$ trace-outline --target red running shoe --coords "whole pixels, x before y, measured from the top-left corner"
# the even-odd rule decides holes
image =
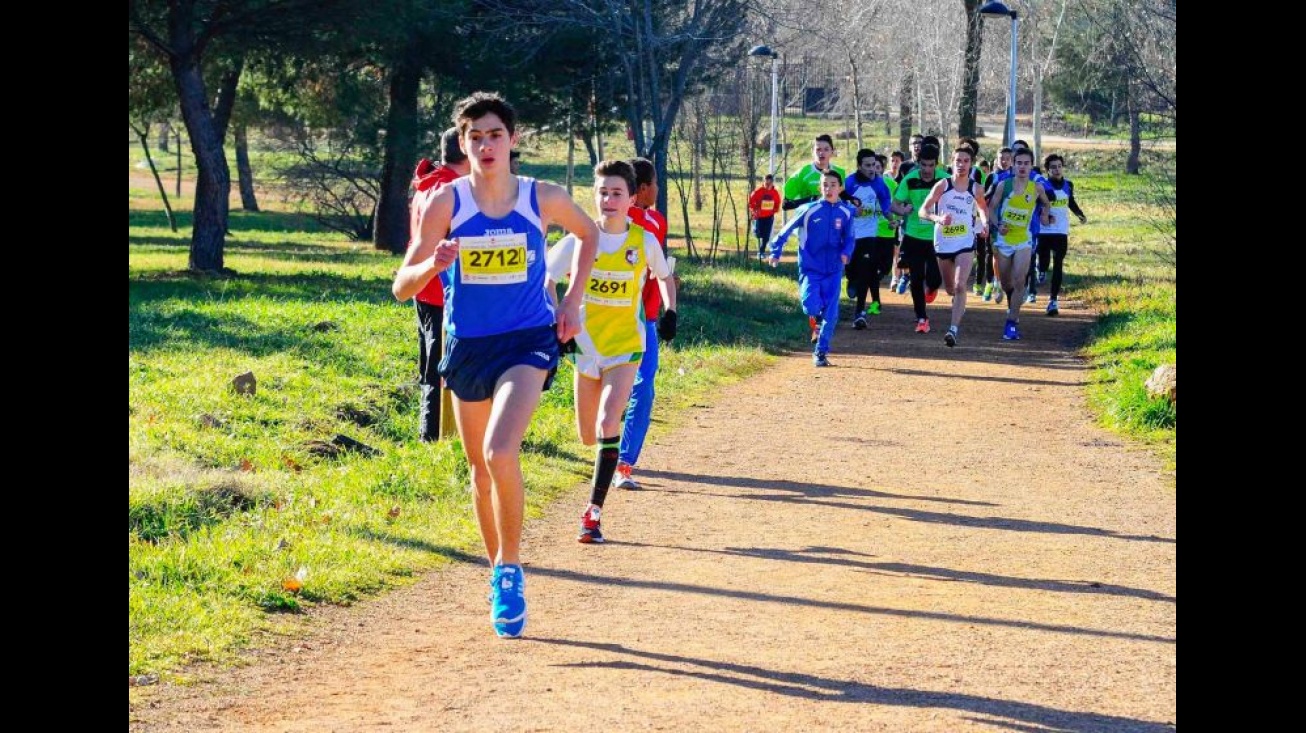
[[[600,524],[599,514],[597,509],[587,508],[582,517],[581,528],[578,537],[578,542],[585,544],[597,543],[601,544],[605,541],[601,531]]]

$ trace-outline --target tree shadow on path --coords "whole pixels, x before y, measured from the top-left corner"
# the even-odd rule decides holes
[[[691,584],[598,575],[531,564],[529,573],[569,581],[616,587],[639,588],[657,591],[702,594],[745,600],[880,615],[959,623],[1092,636],[1133,641],[1175,644],[1175,638],[1154,635],[1123,632],[996,618],[918,610],[907,610],[853,603],[825,601],[801,597],[742,591]],[[622,543],[608,542],[614,545]]]
[[[831,558],[827,555],[868,555],[838,548],[808,547],[797,551],[780,548],[749,548],[727,547],[719,550],[693,547],[623,541],[619,544],[635,547],[643,547],[810,564],[823,566],[836,565],[863,570],[876,574],[938,580],[942,582],[965,582],[997,587],[1096,595],[1107,595],[1163,601],[1173,603],[1177,602],[1176,597],[1150,590],[1088,581],[1020,578],[1016,577],[897,562],[871,562],[843,557]]]
[[[568,639],[528,638],[528,642],[591,650],[624,657],[611,660],[568,663],[560,666],[581,668],[620,669],[668,674],[731,685],[787,696],[812,700],[961,710],[1002,720],[977,719],[977,722],[1002,725],[1009,721],[1025,730],[1072,733],[1107,731],[1138,733],[1164,733],[1175,730],[1174,724],[1087,712],[1063,710],[1030,703],[955,693],[878,686],[802,673],[787,672],[754,666],[637,649],[622,644],[598,643]]]
[[[738,498],[752,500],[806,504],[826,508],[841,508],[859,511],[869,511],[921,522],[1026,532],[1085,535],[1129,540],[1175,544],[1178,540],[1152,535],[1130,535],[1093,527],[993,516],[981,517],[949,513],[821,500],[833,496],[851,497],[864,496],[994,506],[988,503],[880,493],[861,490],[789,481],[644,470],[642,476],[709,485],[730,486],[748,489],[767,489],[790,492],[791,495],[753,493],[741,494],[718,494],[724,498]],[[646,482],[641,490],[661,491],[669,493],[707,493],[660,488],[653,482]]]
[[[997,506],[990,502],[918,495],[898,494],[868,489],[823,484],[805,483],[784,480],[758,479],[717,475],[695,474],[640,468],[640,477],[662,478],[673,481],[745,488],[763,488],[795,492],[809,498],[844,497],[855,498],[879,498],[937,502],[979,506]]]

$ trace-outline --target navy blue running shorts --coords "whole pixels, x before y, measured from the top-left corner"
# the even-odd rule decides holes
[[[547,374],[543,389],[550,389],[559,363],[559,346],[554,325],[550,325],[481,337],[461,338],[451,335],[446,336],[444,354],[437,370],[447,386],[463,402],[477,402],[492,398],[498,380],[507,370],[519,365],[526,365],[546,370]]]

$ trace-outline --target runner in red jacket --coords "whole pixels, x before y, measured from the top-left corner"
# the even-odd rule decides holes
[[[441,324],[443,316],[444,294],[440,278],[434,278],[415,297],[419,337],[419,383],[422,391],[419,414],[419,439],[429,442],[438,440],[441,409],[437,368],[442,356]],[[436,165],[424,157],[417,165],[412,183],[415,192],[410,204],[410,249],[420,240],[421,218],[429,201],[440,188],[469,172],[470,166],[458,143],[457,127],[444,131],[442,138],[441,165]]]
[[[775,213],[780,210],[782,200],[779,190],[774,187],[774,175],[766,174],[762,185],[753,191],[749,198],[748,205],[750,216],[753,220],[753,230],[758,239],[759,250],[758,259],[765,259],[773,226]]]

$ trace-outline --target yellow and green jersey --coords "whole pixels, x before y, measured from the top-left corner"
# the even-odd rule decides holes
[[[1031,243],[1031,226],[1038,201],[1038,184],[1031,180],[1025,183],[1023,190],[1015,189],[1019,182],[1012,178],[1000,185],[1000,193],[1002,197],[999,204],[997,221],[1007,225],[1007,234],[999,232],[994,240],[995,244],[1010,246],[1019,246]]]
[[[644,351],[645,321],[643,314],[642,285],[648,266],[644,250],[644,230],[637,225],[631,224],[623,247],[611,253],[600,252],[596,259],[585,291],[583,303],[583,327],[598,354],[606,357]]]

